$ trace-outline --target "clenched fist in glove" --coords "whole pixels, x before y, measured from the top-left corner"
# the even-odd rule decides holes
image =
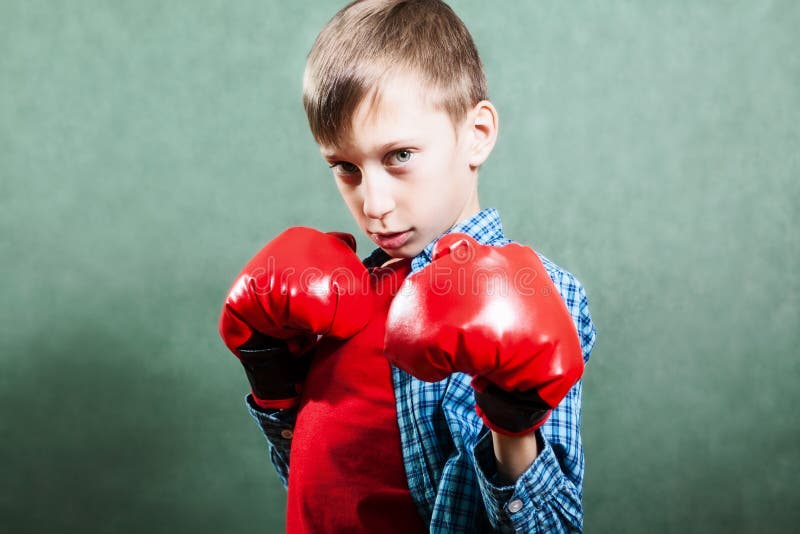
[[[309,364],[310,350],[321,336],[349,338],[363,328],[371,314],[371,296],[362,286],[368,279],[367,271],[355,253],[355,239],[349,234],[332,232],[326,233],[303,227],[294,227],[285,231],[270,242],[249,261],[232,285],[223,307],[219,323],[220,334],[227,347],[239,358],[246,370],[255,402],[263,408],[288,408],[296,405]]]
[[[583,371],[582,350],[575,326],[567,308],[537,255],[532,249],[516,244],[497,247],[481,245],[468,235],[453,232],[444,236],[435,244],[432,263],[408,277],[392,302],[387,320],[385,354],[394,365],[424,381],[440,381],[455,371],[471,374],[476,400],[476,410],[490,429],[502,434],[518,436],[530,433],[544,423],[552,410],[580,378]]]

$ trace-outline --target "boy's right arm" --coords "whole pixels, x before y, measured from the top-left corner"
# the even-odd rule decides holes
[[[250,381],[254,400],[263,409],[284,409],[296,406],[309,362],[305,353],[314,346],[321,335],[344,339],[358,332],[368,321],[371,308],[368,293],[361,291],[360,285],[365,279],[366,270],[355,252],[355,239],[348,234],[320,232],[311,228],[295,227],[285,231],[267,244],[249,261],[233,283],[223,306],[219,322],[219,332],[226,345],[242,364]]]
[[[343,339],[352,336],[367,323],[371,309],[370,293],[361,290],[361,284],[365,281],[366,269],[355,252],[355,238],[345,233],[324,233],[310,228],[296,227],[287,230],[271,241],[248,262],[231,287],[222,309],[218,330],[226,345],[242,364],[251,386],[251,394],[247,396],[247,407],[260,426],[270,445],[271,459],[283,484],[287,487],[291,439],[301,390],[317,340],[323,336]]]

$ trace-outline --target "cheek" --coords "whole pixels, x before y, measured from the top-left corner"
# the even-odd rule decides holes
[[[342,198],[354,217],[357,219],[361,219],[363,215],[363,211],[362,209],[363,203],[359,188],[348,187],[337,183],[337,187]]]

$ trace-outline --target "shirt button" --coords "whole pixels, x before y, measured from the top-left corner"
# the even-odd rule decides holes
[[[283,429],[285,430],[281,431],[281,436],[285,439],[290,439],[293,437],[293,433],[292,431],[288,429]]]
[[[507,506],[508,511],[511,513],[515,513],[522,509],[523,505],[522,501],[519,499],[515,499],[510,502]]]

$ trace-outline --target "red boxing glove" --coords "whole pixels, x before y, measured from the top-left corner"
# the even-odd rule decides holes
[[[516,244],[497,247],[481,245],[467,234],[451,233],[441,238],[435,245],[431,264],[407,278],[391,305],[387,321],[385,354],[394,365],[425,381],[440,381],[453,372],[463,372],[473,376],[477,411],[489,428],[506,435],[525,435],[539,427],[582,375],[583,361],[581,346],[571,315],[537,255],[532,249]]]
[[[363,328],[371,315],[371,295],[362,285],[368,281],[368,273],[355,252],[355,240],[349,233],[324,233],[306,227],[294,227],[285,231],[270,242],[246,265],[231,287],[223,307],[219,323],[219,332],[226,345],[242,362],[249,378],[255,402],[265,408],[286,408],[296,405],[308,363],[301,355],[316,343],[319,335],[347,339]]]

